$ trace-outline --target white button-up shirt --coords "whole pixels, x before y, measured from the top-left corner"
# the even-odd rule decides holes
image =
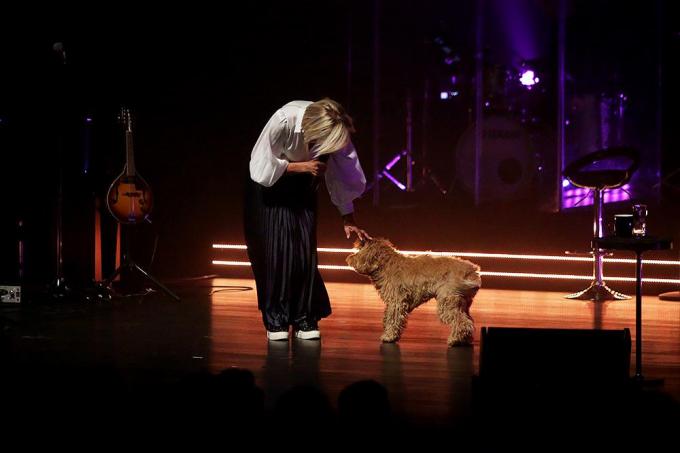
[[[302,127],[302,120],[306,107],[312,103],[308,101],[292,101],[275,112],[263,129],[252,151],[249,167],[252,180],[267,187],[273,186],[285,172],[289,162],[309,161],[316,157],[313,149],[309,151],[305,144]],[[353,201],[365,191],[366,180],[354,146],[351,141],[345,147],[329,155],[325,177],[326,185],[333,203],[343,215],[353,212]]]

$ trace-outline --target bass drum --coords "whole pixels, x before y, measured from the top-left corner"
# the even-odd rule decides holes
[[[479,173],[479,198],[481,202],[504,201],[524,198],[530,194],[535,173],[529,137],[526,131],[520,122],[512,118],[500,116],[491,116],[483,120],[482,146]],[[462,135],[457,146],[455,156],[455,184],[466,192],[474,196],[475,186],[475,127],[473,123]]]

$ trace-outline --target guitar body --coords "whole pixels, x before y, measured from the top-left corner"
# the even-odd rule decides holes
[[[136,173],[133,147],[132,130],[132,121],[128,109],[123,109],[120,115],[126,127],[125,135],[126,155],[126,164],[124,170],[112,183],[107,194],[107,205],[112,215],[122,224],[136,224],[145,221],[150,221],[149,216],[153,206],[153,197],[150,187],[142,177]]]
[[[150,214],[153,207],[153,196],[150,187],[142,177],[138,175],[127,176],[125,170],[111,185],[107,194],[107,202],[110,212],[120,223],[129,224],[136,224],[146,220]]]

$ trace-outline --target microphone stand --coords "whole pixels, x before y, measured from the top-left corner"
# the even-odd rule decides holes
[[[64,163],[63,165],[64,155],[65,129],[64,118],[67,112],[62,112],[61,120],[58,126],[57,139],[58,179],[57,185],[56,228],[56,274],[48,289],[48,295],[49,299],[59,301],[63,300],[70,294],[71,290],[66,281],[63,270],[63,209]],[[66,58],[63,43],[57,42],[52,47],[53,51],[57,53],[59,57],[59,66],[58,71],[62,81],[66,81]],[[63,108],[65,104],[62,94],[58,99],[58,107]]]

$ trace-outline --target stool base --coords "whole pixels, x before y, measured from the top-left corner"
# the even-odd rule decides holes
[[[606,284],[593,281],[589,287],[581,291],[564,296],[568,299],[583,300],[591,300],[596,302],[600,302],[610,300],[623,300],[630,299],[631,297],[611,289]]]

